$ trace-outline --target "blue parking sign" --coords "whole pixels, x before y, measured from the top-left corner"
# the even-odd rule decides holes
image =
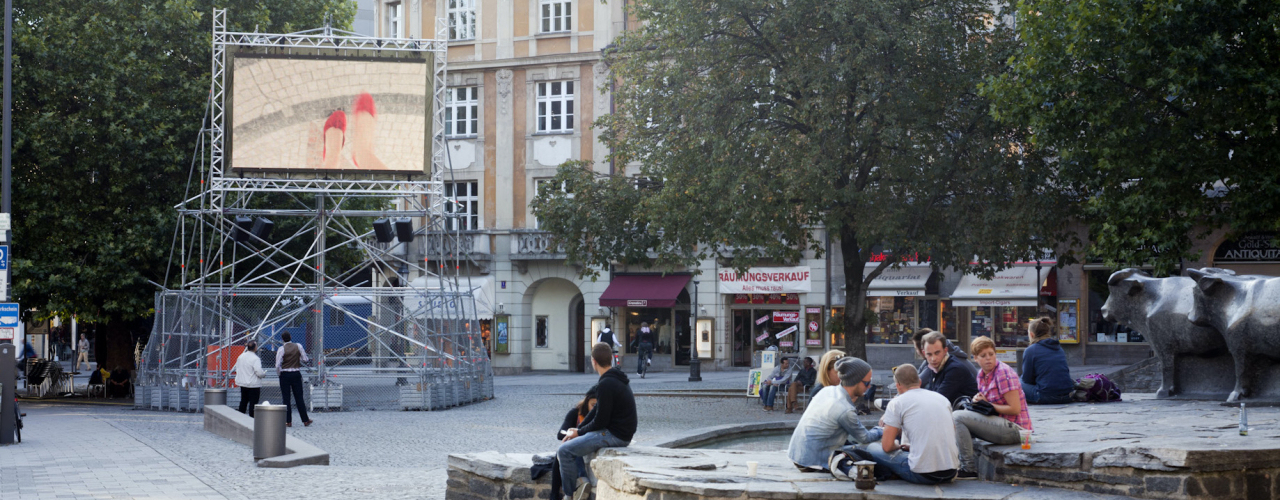
[[[8,269],[9,259],[9,245],[0,245],[0,271],[4,271]]]

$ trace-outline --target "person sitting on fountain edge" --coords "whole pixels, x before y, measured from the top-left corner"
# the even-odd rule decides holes
[[[859,458],[868,459],[905,481],[916,484],[931,485],[950,481],[956,476],[959,465],[959,449],[956,443],[955,426],[951,417],[951,402],[937,392],[921,389],[918,373],[911,364],[904,364],[894,369],[894,380],[899,395],[889,402],[882,419],[884,427],[880,445],[869,445],[866,451],[859,450],[855,453]],[[855,459],[851,457],[842,459],[832,467],[832,472],[838,479],[851,480]],[[903,445],[896,442],[900,435]]]
[[[799,469],[808,472],[828,471],[833,457],[842,457],[846,455],[832,453],[838,450],[852,451],[853,446],[847,444],[851,437],[855,444],[866,444],[881,440],[882,429],[876,428],[869,430],[859,421],[854,403],[871,384],[872,370],[869,364],[857,357],[842,357],[834,364],[841,385],[823,388],[810,402],[794,431],[789,444],[788,456]]]
[[[600,376],[597,386],[597,400],[593,416],[578,427],[568,430],[557,452],[563,489],[566,499],[585,500],[589,494],[589,483],[577,484],[579,475],[577,460],[606,447],[627,447],[635,433],[638,423],[635,400],[626,375],[616,367],[612,367],[612,347],[603,343],[596,343],[591,350],[592,366]]]
[[[945,396],[949,404],[953,404],[960,398],[966,396],[971,397],[978,393],[977,376],[977,369],[965,359],[953,354],[948,347],[949,342],[941,332],[930,331],[922,339],[922,347],[926,363],[916,372],[923,388]]]

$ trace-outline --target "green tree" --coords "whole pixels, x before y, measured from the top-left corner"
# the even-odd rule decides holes
[[[734,0],[711,3],[640,0],[630,4],[634,30],[624,34],[606,54],[614,77],[616,112],[597,121],[617,170],[601,177],[581,163],[562,166],[557,177],[568,189],[540,193],[535,205],[540,225],[558,235],[572,261],[600,268],[612,262],[649,262],[669,268],[715,258],[740,270],[762,259],[795,263],[806,252],[822,255],[824,242],[815,237],[814,228],[827,227],[844,261],[846,352],[865,359],[865,289],[872,280],[904,256],[920,254],[938,266],[987,273],[1031,255],[1060,220],[1065,203],[1051,186],[1053,173],[1016,128],[997,125],[976,89],[986,76],[1000,72],[1012,46],[1012,30],[997,22],[987,2],[970,0],[833,2],[825,0]],[[867,265],[873,246],[884,248],[890,256],[884,263]]]
[[[1182,257],[1193,257],[1192,244],[1215,227],[1226,225],[1238,230],[1280,229],[1280,139],[1277,118],[1280,114],[1280,40],[1275,31],[1280,22],[1280,3],[1203,0],[1091,0],[1064,2],[1033,0],[1022,2],[1017,13],[1018,32],[1025,45],[1011,60],[1011,71],[995,76],[983,92],[993,100],[995,115],[1008,123],[1029,127],[1036,145],[1057,153],[1064,184],[1086,195],[1083,215],[1089,224],[1090,254],[1114,265],[1152,263],[1161,274],[1178,271]]]
[[[104,365],[131,364],[131,335],[145,334],[146,326],[135,321],[151,316],[155,285],[164,279],[176,215],[173,207],[183,198],[210,85],[211,9],[229,7],[228,21],[231,29],[272,31],[321,26],[326,12],[334,13],[337,27],[348,26],[354,15],[353,3],[343,0],[299,0],[263,2],[105,0],[90,2],[18,1],[14,13],[13,205],[15,249],[13,295],[26,309],[39,309],[39,317],[78,315],[82,322],[100,323],[99,346],[113,346]]]

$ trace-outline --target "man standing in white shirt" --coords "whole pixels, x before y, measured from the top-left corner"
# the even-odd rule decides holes
[[[959,450],[956,444],[954,423],[949,416],[951,412],[951,404],[945,397],[935,392],[921,389],[918,373],[912,365],[904,364],[895,369],[894,378],[899,395],[891,400],[883,417],[884,428],[880,446],[869,445],[870,458],[879,466],[883,466],[902,479],[912,483],[930,485],[951,481],[956,475],[959,465]],[[903,445],[894,442],[901,433]]]
[[[305,404],[303,383],[300,371],[303,363],[309,362],[309,358],[299,344],[291,343],[291,333],[283,332],[281,336],[284,343],[277,352],[276,359],[276,365],[279,376],[279,382],[284,402],[286,406],[286,427],[292,427],[292,406],[291,395],[296,401],[298,412],[304,426],[309,426],[313,423],[308,417]]]
[[[249,341],[244,352],[237,359],[234,369],[236,373],[235,381],[241,392],[241,397],[238,409],[241,413],[247,413],[250,417],[254,417],[254,406],[260,401],[261,386],[262,380],[266,374],[257,351],[258,345],[256,341]]]

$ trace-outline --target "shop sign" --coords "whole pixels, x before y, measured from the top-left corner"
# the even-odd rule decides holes
[[[648,300],[627,300],[627,307],[648,307]]]
[[[757,326],[761,325],[770,319],[770,316],[766,315],[764,315],[757,319],[755,323]]]
[[[800,323],[800,313],[797,311],[774,311],[772,314],[772,321],[775,323]]]
[[[809,332],[818,332],[819,330],[819,325],[817,321],[809,321],[808,326]]]
[[[805,309],[806,314],[821,314],[821,308],[819,307],[810,307]]]
[[[768,294],[767,304],[783,304],[782,294]]]
[[[746,304],[750,303],[751,299],[751,294],[735,294],[734,303],[737,304]]]
[[[996,353],[998,361],[1008,364],[1017,364],[1017,357],[1018,349],[997,349]]]
[[[809,266],[795,266],[793,267],[761,267],[748,269],[746,273],[740,273],[732,269],[721,270],[718,274],[718,286],[720,294],[759,293],[811,293],[811,274]]]
[[[792,347],[794,346],[794,342],[790,341],[780,341],[779,344],[780,347]]]
[[[800,303],[800,299],[799,294],[791,293],[793,294],[784,294],[784,299],[783,304],[793,304],[797,305]]]
[[[1241,263],[1280,262],[1280,246],[1274,245],[1275,241],[1280,235],[1274,232],[1249,232],[1236,239],[1224,241],[1214,252],[1214,263]]]
[[[756,343],[761,343],[766,339],[768,338],[769,334],[770,333],[766,332],[756,338]]]
[[[777,333],[775,337],[780,339],[788,335],[797,331],[798,329],[798,325],[794,325],[790,327]]]
[[[762,294],[752,294],[754,295],[749,295],[751,304],[765,304],[766,296]]]

